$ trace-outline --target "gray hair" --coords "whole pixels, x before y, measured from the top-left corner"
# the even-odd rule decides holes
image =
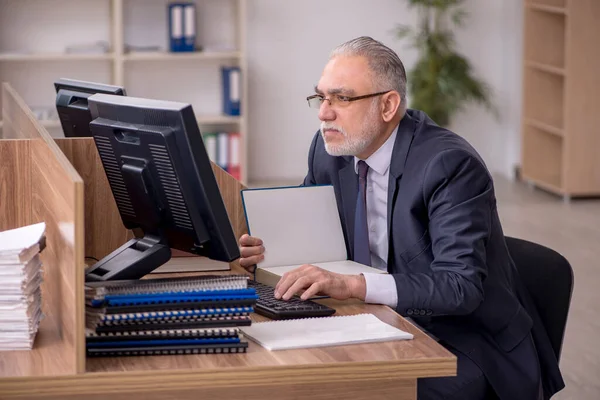
[[[336,47],[330,54],[330,58],[340,55],[359,56],[363,56],[368,60],[369,66],[373,74],[374,82],[379,90],[396,90],[400,95],[402,103],[400,109],[403,115],[407,107],[406,104],[406,96],[407,88],[405,68],[397,53],[377,40],[367,36],[363,36],[351,40]]]

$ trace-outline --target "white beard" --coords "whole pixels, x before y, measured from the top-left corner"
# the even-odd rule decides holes
[[[372,133],[380,131],[378,125],[383,123],[377,120],[377,113],[378,111],[377,102],[374,102],[363,122],[356,132],[350,135],[340,127],[330,122],[323,121],[321,124],[321,135],[324,141],[327,153],[332,156],[354,156],[363,152],[370,146],[375,138]],[[340,132],[345,139],[342,143],[328,143],[323,132],[328,129],[332,129]]]

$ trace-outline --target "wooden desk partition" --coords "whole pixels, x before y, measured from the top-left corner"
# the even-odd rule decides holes
[[[356,301],[321,300],[336,309],[338,315],[372,313],[385,322],[414,334],[413,340],[270,352],[251,341],[246,354],[85,358],[83,282],[84,254],[100,257],[123,243],[130,234],[123,227],[92,140],[87,138],[53,140],[37,122],[20,98],[7,84],[3,86],[3,95],[4,131],[8,139],[0,140],[0,230],[38,221],[47,222],[48,245],[42,257],[46,274],[43,289],[45,318],[32,351],[0,352],[0,399],[106,399],[116,400],[149,399],[262,399],[266,398],[289,399],[309,397],[313,399],[347,398],[356,399],[415,399],[417,378],[456,375],[456,357],[389,308]],[[213,164],[214,171],[237,237],[246,229],[239,191],[243,186]],[[243,273],[239,266],[232,264],[232,270],[218,273]],[[253,313],[254,322],[266,319]]]
[[[120,216],[93,139],[89,138],[59,138],[54,140],[83,179],[84,183],[85,215],[85,248],[86,256],[90,256],[100,259],[124,243],[133,236],[131,232],[125,229]],[[241,201],[240,190],[246,188],[218,166],[212,163],[213,171],[216,179],[235,234],[239,238],[247,229]]]
[[[82,323],[84,316],[83,291],[83,239],[83,181],[43,127],[39,125],[30,110],[10,86],[4,84],[2,88],[3,103],[4,137],[13,138],[0,140],[0,229],[4,230],[42,221],[46,222],[47,246],[41,256],[44,272],[44,280],[42,287],[43,311],[45,315],[36,338],[35,346],[32,351],[0,352],[0,377],[14,376],[33,377],[56,375],[72,375],[85,371],[84,332]]]

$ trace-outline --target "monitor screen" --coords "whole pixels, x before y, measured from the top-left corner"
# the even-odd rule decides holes
[[[70,79],[61,78],[54,83],[56,94],[56,107],[65,137],[90,137],[89,124],[91,120],[88,104],[88,100],[89,96],[99,93],[110,94],[123,96],[127,95],[123,87]]]
[[[134,239],[100,261],[86,272],[86,280],[137,279],[157,268],[170,258],[170,249],[173,248],[221,261],[230,262],[240,257],[237,242],[206,151],[193,109],[189,104],[102,94],[96,94],[88,98],[92,119],[90,129],[124,225],[129,229],[142,231],[143,235]]]

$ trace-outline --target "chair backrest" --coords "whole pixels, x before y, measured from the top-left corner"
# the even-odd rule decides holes
[[[573,287],[573,270],[567,259],[557,252],[542,245],[521,239],[506,237],[507,247],[525,286],[529,292],[547,332],[558,361],[560,356]]]

